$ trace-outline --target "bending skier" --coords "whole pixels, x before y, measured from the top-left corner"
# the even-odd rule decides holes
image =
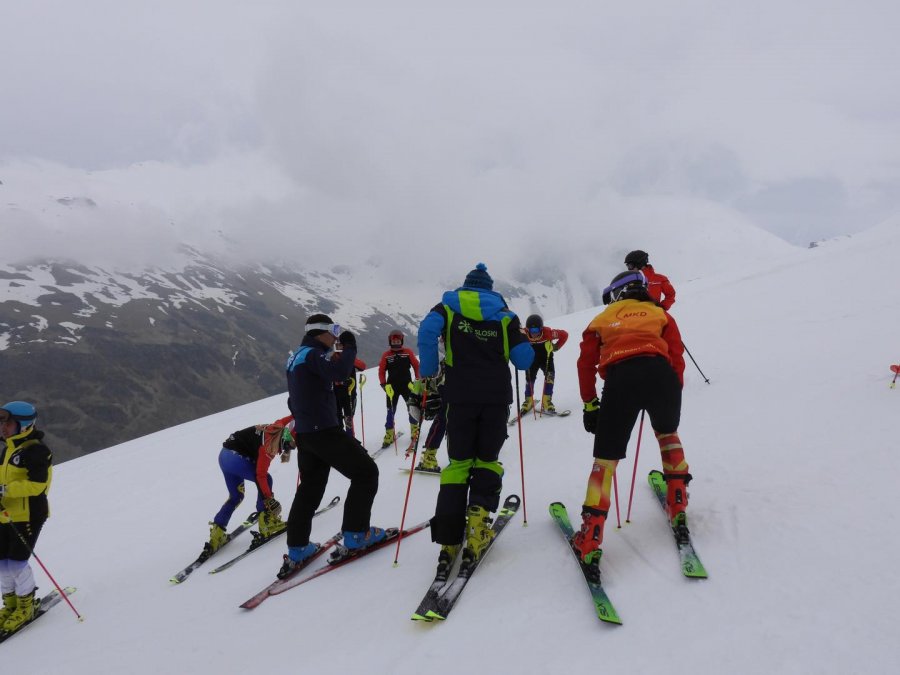
[[[270,463],[275,457],[284,453],[289,457],[290,451],[296,446],[291,431],[294,422],[291,416],[287,416],[267,425],[252,426],[234,432],[224,441],[218,457],[218,462],[224,478],[229,497],[210,523],[210,538],[204,548],[211,555],[227,542],[227,526],[234,512],[243,501],[245,494],[244,481],[253,481],[257,490],[256,510],[259,515],[258,520],[259,532],[264,537],[270,537],[285,529],[286,525],[280,517],[282,509],[272,490],[273,480],[269,472]]]
[[[657,273],[649,262],[649,255],[645,251],[636,250],[630,252],[626,257],[624,263],[628,270],[641,271],[647,280],[647,291],[651,299],[658,304],[668,312],[675,302],[676,291],[665,275]]]
[[[525,400],[518,414],[523,415],[535,408],[533,395],[538,371],[544,371],[544,380],[541,401],[541,411],[553,414],[556,410],[552,402],[553,389],[555,378],[554,353],[562,348],[568,339],[568,332],[561,329],[554,329],[544,325],[541,315],[533,314],[526,319],[526,326],[524,332],[533,348],[535,355],[534,361],[526,373]]]

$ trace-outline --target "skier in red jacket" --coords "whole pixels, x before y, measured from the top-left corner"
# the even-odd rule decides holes
[[[628,270],[634,270],[641,271],[647,279],[647,291],[653,300],[668,312],[675,301],[676,293],[674,288],[666,276],[655,272],[653,266],[649,264],[649,254],[641,250],[634,250],[627,254],[624,263]]]
[[[395,441],[395,415],[400,396],[404,399],[408,407],[413,395],[411,389],[413,381],[419,379],[419,362],[412,350],[404,346],[404,334],[399,330],[392,330],[389,335],[389,349],[382,354],[379,364],[379,382],[386,394],[387,415],[385,426],[386,431],[381,447],[385,448]],[[409,420],[411,431],[411,446],[415,443],[419,432],[419,420],[410,413]]]

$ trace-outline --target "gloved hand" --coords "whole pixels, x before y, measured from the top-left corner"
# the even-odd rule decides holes
[[[282,432],[282,437],[280,443],[280,447],[282,452],[288,452],[295,447],[295,442],[292,434],[289,428],[285,427]]]
[[[585,430],[589,433],[595,433],[599,414],[599,401],[597,396],[590,401],[584,403],[583,412],[583,422]]]
[[[0,511],[0,524],[6,524],[10,522],[11,522],[11,518],[8,513],[4,510],[5,511]]]
[[[341,333],[338,339],[342,346],[346,348],[357,349],[356,339],[354,335],[349,331],[345,331]]]
[[[273,496],[265,499],[263,503],[266,511],[273,515],[277,516],[281,514],[282,508],[280,503]]]

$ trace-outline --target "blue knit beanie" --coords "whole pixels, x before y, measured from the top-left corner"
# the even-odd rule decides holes
[[[487,271],[485,263],[479,262],[473,270],[468,273],[463,284],[466,287],[488,290],[493,290],[493,280]]]

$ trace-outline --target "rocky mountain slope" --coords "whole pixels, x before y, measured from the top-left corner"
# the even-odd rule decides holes
[[[377,265],[352,270],[302,271],[261,266],[234,267],[188,249],[179,268],[124,272],[53,260],[0,266],[0,398],[32,400],[39,406],[57,462],[285,390],[283,368],[289,351],[299,343],[307,314],[322,310],[358,334],[361,358],[370,366],[377,363],[389,331],[397,326],[412,336],[421,317],[440,297],[441,290],[458,285],[462,280],[422,279],[421,283],[390,289],[367,278],[378,274]],[[598,302],[589,289],[576,280],[545,274],[543,280],[515,286],[498,280],[496,287],[520,314],[539,309],[549,317]]]

